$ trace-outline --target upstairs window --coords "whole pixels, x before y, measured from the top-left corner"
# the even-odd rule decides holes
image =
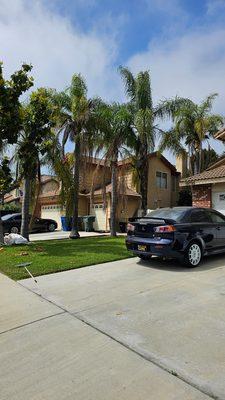
[[[158,171],[156,173],[156,186],[159,188],[163,189],[167,189],[167,173],[162,172]]]

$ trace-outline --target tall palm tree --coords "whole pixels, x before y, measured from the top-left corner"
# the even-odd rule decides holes
[[[54,131],[52,136],[48,150],[42,160],[44,165],[46,165],[58,178],[61,183],[60,188],[60,200],[61,206],[65,208],[66,217],[70,217],[73,212],[73,176],[74,155],[70,153],[65,155],[64,149],[61,142],[57,131]]]
[[[135,77],[128,68],[120,67],[119,70],[124,81],[126,93],[130,100],[130,107],[134,116],[134,121],[133,138],[131,142],[135,153],[136,166],[140,182],[140,191],[142,198],[142,209],[145,214],[147,207],[148,175],[148,154],[154,150],[155,146],[155,139],[161,136],[163,132],[157,125],[157,120],[160,118],[171,117],[175,111],[176,111],[189,100],[177,97],[173,99],[164,101],[155,107],[153,106],[150,75],[148,71],[139,72]]]
[[[78,210],[79,192],[80,170],[80,165],[83,158],[86,154],[92,151],[93,144],[92,139],[94,134],[98,128],[98,119],[97,110],[99,99],[87,99],[87,86],[80,74],[74,74],[70,86],[63,92],[52,94],[52,101],[58,111],[57,116],[57,124],[59,129],[59,133],[63,132],[62,146],[63,150],[69,138],[74,144],[74,156],[73,179],[73,185],[72,189],[73,195],[73,204],[72,227],[70,238],[74,239],[79,238],[78,225]]]
[[[110,166],[111,172],[111,186],[112,184],[111,195],[110,220],[110,230],[111,236],[116,236],[116,228],[117,222],[116,218],[117,212],[118,192],[120,189],[118,179],[118,159],[123,156],[125,150],[129,142],[130,137],[132,134],[132,115],[128,107],[124,104],[113,103],[112,105],[103,105],[101,108],[101,118],[102,124],[101,126],[102,132],[99,136],[98,140],[99,146],[97,151],[101,150],[104,154],[105,163]]]
[[[184,152],[187,147],[188,151],[189,169],[191,174],[201,173],[202,168],[202,164],[204,164],[202,148],[204,142],[214,135],[219,130],[223,124],[223,118],[219,114],[211,114],[213,103],[213,101],[218,94],[214,94],[207,96],[207,98],[198,105],[191,101],[187,103],[182,107],[174,112],[172,116],[174,124],[173,128],[163,136],[160,146],[160,150],[170,149],[176,154]]]

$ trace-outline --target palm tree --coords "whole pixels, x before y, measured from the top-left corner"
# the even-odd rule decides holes
[[[115,103],[111,105],[103,105],[101,108],[102,134],[100,134],[98,140],[99,146],[97,151],[104,151],[105,164],[109,165],[111,169],[111,184],[112,188],[111,193],[110,222],[110,230],[111,236],[116,236],[116,220],[118,196],[119,187],[118,176],[118,159],[123,156],[124,152],[129,142],[129,139],[132,134],[132,115],[128,108],[125,104],[120,105],[120,104]]]
[[[185,104],[188,100],[177,97],[173,99],[164,101],[155,107],[153,106],[151,88],[151,81],[149,72],[145,71],[139,72],[136,77],[132,74],[128,68],[120,67],[119,70],[125,84],[125,91],[130,100],[130,107],[134,116],[133,136],[131,143],[135,153],[136,167],[140,183],[140,191],[142,198],[142,209],[145,214],[147,207],[148,174],[148,154],[154,150],[155,146],[155,139],[161,136],[164,132],[157,126],[157,120],[160,118],[171,117],[175,111]]]
[[[73,197],[74,199],[73,190],[73,176],[74,154],[70,153],[65,155],[65,153],[57,131],[54,131],[48,150],[45,155],[43,159],[43,164],[47,166],[58,178],[61,183],[60,188],[60,200],[61,206],[65,208],[66,217],[70,217],[73,212]]]
[[[70,238],[74,239],[79,238],[78,225],[78,210],[79,192],[80,170],[80,164],[86,154],[91,152],[93,147],[92,141],[93,135],[97,130],[98,122],[97,108],[100,100],[96,99],[92,100],[87,98],[87,87],[84,80],[80,74],[74,74],[71,83],[70,87],[63,92],[52,94],[52,100],[54,105],[58,111],[57,116],[57,124],[59,129],[59,133],[63,132],[62,146],[64,155],[64,148],[69,138],[74,144],[74,156],[73,179],[72,191],[73,195],[73,204],[72,227]]]
[[[184,152],[188,149],[189,170],[191,174],[201,173],[202,168],[202,164],[204,164],[202,148],[204,142],[214,135],[220,128],[223,124],[223,119],[219,114],[211,114],[213,103],[213,101],[218,94],[213,94],[208,96],[205,100],[198,105],[191,101],[187,103],[182,107],[174,112],[172,116],[174,124],[173,128],[163,136],[160,146],[160,150],[170,149],[176,154]]]

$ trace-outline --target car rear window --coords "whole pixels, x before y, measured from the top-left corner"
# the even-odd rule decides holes
[[[13,214],[8,214],[3,216],[2,217],[2,221],[5,221],[12,218],[13,216]]]
[[[179,222],[181,221],[187,211],[186,209],[158,209],[151,212],[147,213],[146,217],[150,218],[154,218],[169,219]]]

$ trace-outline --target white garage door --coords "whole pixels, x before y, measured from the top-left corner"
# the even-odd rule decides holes
[[[58,225],[58,229],[62,229],[61,222],[61,209],[60,205],[43,205],[41,209],[41,218],[43,218],[52,219],[56,221]]]
[[[105,231],[106,229],[106,213],[103,207],[103,204],[95,204],[92,209],[91,211],[91,215],[95,216],[94,229],[97,231]]]
[[[218,211],[225,215],[225,192],[212,192],[212,207]]]

